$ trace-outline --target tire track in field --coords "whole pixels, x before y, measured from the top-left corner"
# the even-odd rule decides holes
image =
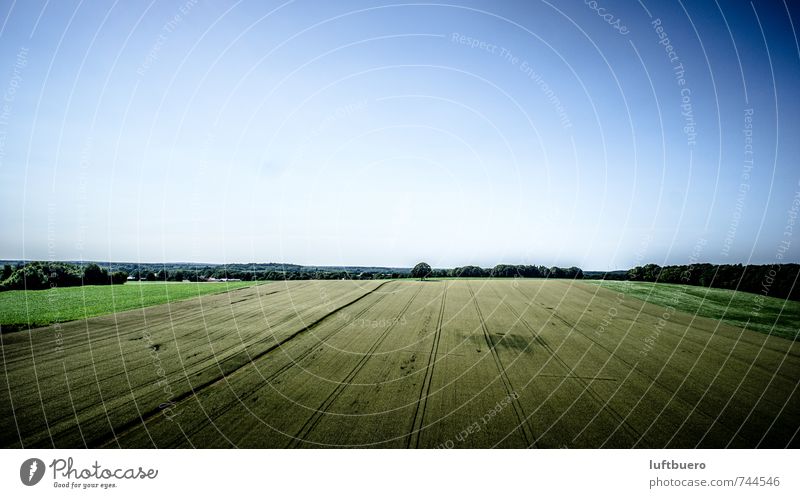
[[[113,310],[105,314],[49,323],[45,325],[33,326],[26,325],[25,329],[3,332],[4,337],[18,337],[23,332],[28,334],[39,329],[49,329],[56,325],[65,326],[75,324],[75,322],[98,320],[122,314],[142,312],[151,308],[169,305],[173,306],[182,305],[192,301],[204,298],[208,299],[222,296],[226,294],[237,293],[244,291],[252,291],[262,283],[248,286],[197,295],[160,303],[141,305],[139,307],[119,310]],[[70,349],[85,347],[82,337],[66,336],[62,346],[65,352]],[[110,336],[101,339],[113,339],[117,337],[116,324],[112,323],[103,324]],[[43,334],[42,343],[34,343],[48,345],[53,339]],[[120,336],[131,335],[142,330],[134,329],[125,332]],[[263,294],[265,295],[285,291],[282,289]],[[17,358],[8,360],[12,363]],[[147,328],[143,324],[140,329]],[[23,360],[28,358],[23,356]]]
[[[737,346],[743,345],[757,349],[761,349],[780,356],[789,356],[795,359],[800,359],[800,354],[793,352],[791,346],[786,349],[781,349],[766,342],[770,335],[738,325],[733,324],[721,319],[700,315],[694,315],[694,318],[700,318],[706,320],[712,320],[725,326],[740,329],[763,336],[763,340],[757,341],[755,336],[746,336],[742,334],[735,338],[725,335],[716,337],[730,342]],[[650,302],[631,294],[626,295],[643,304],[638,306],[631,302],[622,302],[621,306],[640,315],[644,315],[653,319],[663,318],[662,313],[658,313],[647,306],[653,306],[665,308],[665,306],[654,302]],[[678,340],[682,343],[687,343],[704,348],[708,348],[709,342],[681,334],[668,328],[663,328],[662,333]],[[710,336],[709,341],[717,335],[719,324],[713,330],[707,329],[693,321],[688,324],[673,322],[678,326],[685,329],[692,328]],[[731,356],[730,360],[742,364],[747,367],[753,367],[771,377],[775,373],[761,365],[751,365],[748,359],[737,356]],[[794,384],[795,379],[782,374],[777,375],[782,379]],[[593,292],[575,285],[574,289],[596,296]],[[674,308],[674,313],[687,314],[691,316],[691,312]]]
[[[113,374],[99,377],[99,382],[106,382],[116,378],[124,376],[127,374],[134,374],[138,371],[152,366],[152,359],[148,357],[137,359],[138,365],[131,367],[126,366],[123,370]],[[221,349],[213,355],[215,358],[225,354],[234,349],[241,347],[244,349],[252,347],[264,341],[264,339],[252,341],[245,345],[238,343],[232,345]],[[190,370],[208,360],[207,356],[184,365],[182,371]],[[81,382],[75,383],[72,388],[77,389],[96,386],[98,382],[92,381]],[[124,361],[124,354],[119,357],[113,357],[108,360],[102,360],[95,363],[98,367],[106,363],[120,361]],[[266,297],[281,292],[289,292],[285,289],[281,289],[272,291],[256,296],[260,298]],[[279,326],[293,318],[293,315],[288,315],[269,327],[275,327]],[[187,353],[196,349],[201,350],[203,342],[198,339],[195,343],[199,345],[195,347],[189,344]],[[190,360],[194,355],[187,356],[183,354],[174,359],[179,360],[185,359]],[[195,372],[196,376],[214,366],[215,365],[210,365]],[[131,387],[131,390],[137,389],[150,383],[144,382]],[[230,355],[215,362],[216,363],[225,362],[236,355]],[[142,330],[134,330],[134,332],[144,333],[147,325],[142,325]],[[60,374],[54,374],[49,378],[61,378]],[[229,306],[229,303],[223,303],[220,308]],[[117,346],[118,350],[118,343],[103,347],[112,347]],[[116,337],[112,334],[106,339],[110,340]],[[128,333],[120,336],[122,338],[132,334]],[[292,291],[308,286],[302,285]],[[152,346],[144,348],[148,350],[153,348]],[[81,346],[86,347],[85,341]],[[202,310],[198,314],[203,315]],[[185,333],[182,337],[189,335]],[[62,418],[68,418],[71,416],[66,416]],[[241,289],[233,289],[235,291]],[[183,320],[182,316],[179,320]],[[173,359],[170,355],[169,359]]]
[[[165,306],[170,305],[175,306],[187,304],[191,301],[203,298],[219,297],[227,293],[248,290],[253,290],[256,286],[249,286],[216,293],[207,294],[165,303],[145,306],[133,309],[114,311],[108,314],[62,322],[56,322],[39,328],[51,328],[56,323],[61,326],[84,320],[91,320],[126,313],[145,313],[148,309],[158,306]],[[125,339],[129,336],[143,333],[149,327],[144,322],[126,332],[119,333],[119,326],[115,324],[106,325],[106,336],[96,339],[102,341],[111,341],[115,339]],[[42,362],[48,360],[50,356],[60,358],[62,354],[66,354],[75,349],[85,349],[87,344],[82,334],[77,340],[70,340],[70,344],[66,344],[62,346],[63,353],[48,352],[43,354]],[[254,297],[261,298],[282,292],[289,292],[289,289],[280,289],[253,296]],[[9,364],[30,361],[30,356],[22,356],[9,360]],[[223,308],[242,301],[221,302],[213,308]],[[46,344],[52,341],[51,337],[47,336]],[[104,347],[113,347],[117,343],[113,343]],[[24,332],[31,332],[35,329],[25,329]],[[251,296],[243,300],[253,299]],[[306,286],[298,286],[298,289]],[[72,339],[70,336],[67,340]]]
[[[716,322],[735,329],[743,329],[756,335],[737,338],[725,335],[721,337],[737,344],[742,344],[765,350],[781,356],[788,355],[796,359],[800,358],[800,354],[792,351],[791,346],[787,349],[779,348],[764,341],[771,337],[784,339],[791,342],[794,340],[788,338],[763,332],[730,322],[725,318],[716,318],[711,316],[699,315],[692,311],[675,308],[675,312],[684,314],[699,318]],[[634,294],[625,293],[625,297],[629,297],[642,304],[638,306],[633,302],[627,301],[620,302],[622,306],[638,314],[645,315],[654,319],[662,318],[662,314],[648,308],[650,306],[664,308],[668,306],[647,300]],[[694,319],[689,324],[676,323],[682,327],[691,328],[712,336],[717,335],[718,325],[711,329],[699,324]],[[684,338],[675,332],[666,329],[663,331],[675,337],[700,346],[706,346],[701,340],[688,337]],[[597,298],[598,294],[584,287],[592,284],[583,284],[583,286],[573,286],[573,288]],[[598,284],[599,289],[617,292],[603,286]],[[736,359],[749,365],[745,359],[731,357]],[[757,336],[763,336],[761,340],[757,340]]]
[[[73,392],[77,389],[91,388],[100,385],[97,383],[101,381],[106,382],[117,377],[127,376],[130,373],[147,367],[149,363],[144,363],[132,369],[125,368],[122,372],[109,376],[103,377],[96,381],[87,382],[69,385],[69,393],[71,398]],[[135,396],[133,393],[143,388],[152,383],[145,382],[134,385],[130,385],[130,382],[128,382],[130,389],[117,395],[113,395],[103,401],[103,404],[110,403],[118,399]],[[71,412],[67,411],[53,419],[48,419],[48,426],[53,427],[59,424],[67,423],[71,419],[75,418],[77,414],[75,412],[76,408],[74,400],[71,403]],[[182,304],[191,300],[224,295],[242,291],[255,289],[256,286],[251,286],[232,290],[209,295],[203,295],[190,299],[182,300],[182,302],[164,303],[160,305],[153,305],[156,306],[161,306]],[[90,415],[83,423],[90,423],[98,419],[104,419],[108,417],[106,413]],[[79,413],[91,412],[96,403],[87,404],[83,404],[77,408]],[[62,435],[70,432],[74,430],[74,422],[72,425],[60,430],[57,434]],[[278,290],[267,292],[263,294],[259,296],[266,296],[280,292],[287,292],[287,289],[278,289]],[[32,406],[36,406],[37,402],[17,407],[17,412]],[[205,360],[197,361],[182,369],[185,375],[187,368],[191,368]],[[224,303],[213,307],[211,309],[221,308],[229,306],[229,303]],[[119,327],[112,327],[109,339],[115,338],[113,332]],[[142,333],[141,329],[137,329],[122,336],[138,333]],[[144,312],[146,308],[150,308],[150,306],[134,310],[128,310],[133,312],[137,311]],[[213,365],[201,369],[200,372],[204,372],[212,368]],[[297,287],[298,288],[307,286],[305,284]],[[119,410],[119,407],[116,407],[111,410]],[[136,403],[135,397],[131,400]],[[146,328],[146,326],[142,326],[142,328]],[[84,446],[86,443],[84,440]]]
[[[279,376],[294,366],[307,357],[317,349],[317,343],[315,343],[300,354],[291,359],[277,370],[262,379],[269,384]],[[356,321],[382,301],[388,294],[382,294],[375,301],[354,315],[351,320],[345,322],[323,337],[320,337],[318,342],[325,342],[336,335],[349,325]],[[234,394],[239,404],[230,403],[225,407],[215,411],[213,415],[215,419],[224,415],[241,404],[248,398],[264,387],[264,384],[257,384],[256,386],[246,391],[241,395]],[[215,425],[211,417],[207,417],[205,422],[197,426],[194,430],[183,433],[187,436],[191,436],[197,433],[209,424]]]
[[[394,320],[382,333],[372,346],[362,357],[356,365],[320,405],[315,412],[306,422],[294,436],[287,446],[287,448],[295,448],[306,440],[305,439],[319,422],[330,407],[357,375],[398,322]],[[398,316],[403,316],[422,289],[422,284],[417,290],[398,314]]]
[[[551,310],[551,316],[557,319],[572,330],[585,338],[594,346],[596,346],[608,353],[609,357],[613,358],[628,367],[629,369],[646,378],[656,385],[668,392],[673,392],[670,388],[654,378],[644,371],[638,368],[638,361],[635,363],[631,363],[618,355],[612,350],[597,341],[577,328],[576,325],[571,323],[556,313],[555,310]],[[535,302],[517,287],[517,289],[522,295],[532,303]]]
[[[221,382],[227,382],[227,377],[239,371],[299,336],[304,332],[311,330],[327,319],[345,308],[354,304],[372,294],[391,281],[384,281],[373,289],[327,313],[273,345],[261,352],[251,357],[249,361],[233,368],[227,372],[223,371],[221,375],[202,383],[200,385],[173,397],[171,401],[176,405],[194,396],[198,393]],[[116,428],[112,428],[113,433],[124,434],[134,429],[139,425],[143,424],[159,415],[162,409],[157,406],[142,414],[137,418],[129,421]],[[106,445],[116,440],[117,436],[109,438],[105,434],[94,438],[90,441],[87,447],[94,448]]]
[[[618,427],[622,427],[631,436],[638,440],[643,438],[642,434],[633,427],[629,422],[607,403],[605,399],[597,393],[585,379],[574,373],[574,371],[540,335],[511,305],[503,301],[503,303],[510,313],[516,318],[517,322],[522,324],[532,335],[535,341],[546,350],[555,361],[568,373],[568,377],[575,379],[594,401],[600,404],[601,408],[607,410],[618,423]],[[594,421],[595,415],[590,422]],[[564,415],[565,411],[559,418],[559,419]]]
[[[437,322],[434,339],[424,380],[420,392],[420,394],[409,434],[406,443],[406,448],[417,448],[422,430],[427,402],[430,395],[433,374],[438,353],[446,302],[446,295],[449,282],[445,280],[440,311]]]
[[[527,447],[535,446],[538,439],[530,426],[529,421],[518,399],[518,395],[514,389],[488,331],[484,317],[478,304],[477,299],[467,280],[466,285],[470,293],[479,318],[481,328],[490,351],[508,396],[512,401],[512,406],[518,421],[518,428],[520,428]],[[503,342],[501,337],[499,342]]]
[[[650,385],[655,385],[671,396],[674,394],[674,390],[646,372],[638,367],[638,361],[633,364],[621,357],[611,350],[580,330],[574,325],[556,313],[553,308],[551,315],[560,321],[572,330],[587,339],[593,346],[597,346],[608,354],[609,358],[603,366],[604,369],[609,360],[612,358],[629,368],[629,373],[612,395],[612,397],[617,394],[622,385],[633,372],[650,381]],[[703,410],[697,409],[696,412],[713,420],[717,420],[717,416],[709,414]],[[694,403],[688,401],[679,395],[676,395],[677,399],[688,406],[694,406]],[[535,302],[518,288],[518,292],[531,302]],[[602,402],[604,408],[609,405],[610,399]],[[623,418],[626,422],[630,413]],[[596,414],[590,422],[590,423],[596,418]],[[636,404],[641,402],[641,398]],[[579,433],[576,437],[581,436]]]
[[[653,384],[664,390],[672,395],[675,390],[658,379],[639,367],[639,361],[633,364],[616,354],[616,353],[593,339],[588,335],[582,332],[572,324],[557,314],[553,313],[553,316],[597,346],[605,351],[612,357],[625,365],[631,370],[644,377]],[[695,402],[684,399],[681,395],[675,395],[678,400],[690,406],[694,406]],[[696,412],[715,420],[718,418],[718,415],[713,415],[698,409]],[[770,399],[763,399],[762,401],[777,407],[781,406],[778,403]],[[752,393],[750,388],[744,389],[750,394],[757,395],[761,393]],[[718,352],[714,351],[715,355]]]
[[[626,422],[633,411],[642,401],[647,393],[649,393],[652,386],[656,386],[667,394],[670,400],[667,404],[663,406],[658,416],[650,425],[645,433],[649,431],[653,424],[661,415],[666,407],[670,404],[672,399],[676,399],[685,405],[691,407],[695,407],[695,412],[700,414],[711,420],[716,421],[720,415],[713,415],[703,410],[696,407],[696,403],[686,399],[682,393],[676,391],[674,387],[667,386],[666,384],[639,367],[639,362],[631,363],[618,355],[612,350],[601,344],[588,335],[582,332],[574,325],[569,322],[553,311],[552,315],[563,323],[572,330],[586,338],[593,346],[597,346],[608,354],[609,358],[602,367],[605,368],[606,364],[613,358],[629,368],[628,373],[608,400],[604,402],[604,407],[608,405],[613,397],[617,394],[627,380],[634,372],[651,382],[647,388],[631,410],[625,417]],[[595,415],[589,423],[594,422]],[[580,433],[575,437],[580,437]]]
[[[192,372],[192,376],[197,377],[215,368],[219,369],[221,364],[231,360],[241,353],[226,354],[232,350],[239,349],[244,352],[248,349],[268,341],[270,337],[263,339],[251,340],[250,344],[235,343],[219,350],[211,357],[217,361]],[[152,365],[152,359],[146,358],[133,368],[126,368],[119,372],[105,377],[100,377],[98,381],[89,381],[72,385],[72,389],[91,388],[98,385],[98,382],[106,382],[135,373]],[[209,360],[209,357],[205,357],[183,365],[178,373],[183,372],[186,376],[186,372]],[[106,402],[120,397],[128,396],[133,392],[152,383],[148,381],[129,386],[130,390],[126,391],[120,396],[109,398]],[[291,320],[295,315],[290,314],[269,327],[277,327]],[[174,358],[170,356],[162,359],[162,361],[171,360],[190,360],[194,355],[187,356],[181,355]],[[51,425],[73,417],[73,414],[66,414],[50,421]],[[263,297],[280,292],[285,292],[285,290],[278,290],[260,295]],[[19,407],[23,409],[35,405],[35,402]],[[116,357],[109,361],[119,361],[120,358]],[[202,343],[194,349],[202,349]],[[305,284],[297,288],[307,287]],[[104,361],[96,364],[101,366]],[[147,346],[148,350],[153,348]]]
[[[700,442],[704,441],[715,424],[732,432],[732,428],[726,424],[720,423],[719,418],[721,414],[728,406],[732,398],[741,388],[742,381],[740,380],[739,384],[733,394],[727,400],[723,410],[718,411],[715,416],[698,407],[706,396],[714,382],[718,377],[721,370],[728,359],[744,363],[751,369],[754,364],[749,364],[745,361],[735,357],[728,356],[712,381],[705,389],[699,400],[695,401],[685,398],[685,394],[682,395],[683,391],[677,389],[686,384],[686,378],[682,379],[678,388],[666,386],[662,381],[657,380],[667,367],[668,362],[659,370],[657,375],[654,377],[645,371],[639,368],[639,362],[637,361],[632,365],[598,342],[579,330],[573,325],[553,311],[554,316],[590,341],[608,352],[610,356],[616,359],[630,368],[630,372],[626,378],[630,376],[634,371],[646,379],[650,381],[647,389],[637,401],[630,413],[639,406],[642,401],[654,385],[661,389],[669,395],[669,399],[662,409],[658,416],[648,426],[645,432],[649,432],[652,428],[657,420],[663,413],[664,409],[675,400],[691,408],[689,415],[696,413],[701,415],[712,421],[712,423],[705,432]],[[684,334],[680,336],[676,333],[669,333],[674,337],[678,338],[679,342],[672,351],[668,360],[672,358],[680,345],[680,342],[685,341],[697,345],[703,345],[703,351],[697,357],[689,371],[690,373],[696,366],[701,357],[706,351],[723,356],[723,353],[714,348],[708,350],[711,339],[716,332],[716,328],[705,344],[698,340],[693,339],[687,336],[691,326],[692,322],[684,327],[686,327]],[[771,399],[763,397],[764,391],[752,392],[752,389],[745,387],[743,391],[749,394],[759,395],[759,403],[764,402],[782,410],[785,405],[781,405],[777,402]],[[756,403],[750,408],[750,413],[741,424],[740,427],[750,418],[758,403]],[[746,436],[740,436],[738,429],[727,443],[729,447],[731,443],[736,437],[746,438]],[[646,306],[642,306],[641,309],[629,306],[631,310],[641,314]],[[753,332],[745,327],[736,327],[741,329],[739,337],[746,331]],[[655,303],[650,303],[640,299],[644,304],[649,304],[655,306],[662,306]],[[678,429],[683,428],[686,424],[685,420]],[[775,374],[768,371],[774,380]],[[668,442],[671,442],[675,436],[674,433]],[[627,328],[629,333],[632,325]],[[681,313],[687,313],[682,311],[676,310]],[[619,390],[619,387],[612,396]],[[638,299],[634,295],[634,299]],[[738,344],[738,341],[733,342]],[[636,445],[640,444],[637,441]],[[716,321],[721,322],[721,320]]]

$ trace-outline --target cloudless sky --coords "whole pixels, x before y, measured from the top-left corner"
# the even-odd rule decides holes
[[[287,262],[300,264],[410,266],[423,259],[436,267],[509,263],[576,266],[593,270],[625,268],[644,263],[681,264],[693,261],[760,263],[800,260],[800,232],[785,228],[795,219],[800,195],[800,53],[796,36],[800,11],[793,2],[519,1],[457,1],[447,4],[376,1],[180,1],[175,2],[85,1],[4,1],[0,7],[0,259],[100,260],[104,261]]]

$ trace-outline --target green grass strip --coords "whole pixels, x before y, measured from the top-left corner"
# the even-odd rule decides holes
[[[644,282],[585,280],[582,282],[598,285],[617,292],[621,292],[649,303],[665,306],[672,306],[678,310],[699,316],[717,319],[732,325],[750,330],[796,340],[800,331],[800,302],[780,299],[746,292],[684,285]]]
[[[113,285],[69,287],[30,291],[10,291],[0,292],[0,324],[3,332],[7,332],[97,316],[187,299],[254,285],[254,282],[230,282],[210,283],[176,282],[131,282],[121,285]]]

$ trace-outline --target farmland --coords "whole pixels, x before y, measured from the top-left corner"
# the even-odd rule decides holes
[[[644,282],[595,280],[586,282],[602,285],[606,288],[638,298],[647,302],[667,307],[672,307],[690,314],[719,319],[731,325],[795,340],[800,332],[800,302],[738,291],[671,284]]]
[[[697,447],[794,447],[800,422],[800,346],[797,342],[639,300],[597,285],[559,280],[460,280],[414,281],[292,281],[267,283],[155,306],[1,335],[3,364],[0,394],[1,447],[266,448],[372,447],[410,448]]]
[[[0,325],[4,332],[68,321],[113,313],[191,298],[207,294],[223,292],[232,289],[253,285],[252,282],[200,283],[162,282],[130,282],[122,286],[92,285],[76,287],[64,287],[45,290],[16,290],[0,292]]]

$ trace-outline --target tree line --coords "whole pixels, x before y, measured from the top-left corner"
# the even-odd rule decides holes
[[[800,300],[800,290],[797,285],[800,274],[800,264],[745,265],[739,264],[705,264],[660,266],[656,264],[649,264],[628,270],[625,280],[669,283],[737,290],[790,300]]]
[[[422,273],[414,274],[411,269],[370,267],[309,267],[271,263],[264,264],[204,265],[177,263],[162,264],[150,263],[109,263],[100,265],[96,263],[40,262],[18,262],[4,265],[0,286],[0,290],[37,289],[86,285],[122,284],[131,276],[134,280],[151,281],[182,281],[203,282],[212,279],[239,279],[244,281],[279,280],[357,280],[419,278]],[[706,263],[702,264],[661,266],[654,264],[639,266],[626,271],[602,272],[585,272],[577,267],[564,268],[552,266],[498,264],[492,268],[465,266],[447,269],[433,268],[426,264],[422,272],[425,278],[532,278],[597,279],[659,282],[738,290],[775,297],[800,301],[800,293],[796,284],[800,273],[800,264],[748,265],[719,265]]]
[[[121,284],[127,282],[129,275],[134,281],[163,282],[203,282],[214,279],[236,279],[245,281],[306,280],[359,280],[412,278],[412,270],[374,267],[347,267],[340,269],[329,267],[305,267],[297,265],[267,264],[203,265],[172,263],[161,265],[156,264],[108,263],[101,266],[96,263],[85,264],[64,262],[17,262],[14,266],[5,263],[0,284],[0,290],[44,289],[52,287],[65,287],[87,285]],[[500,264],[491,269],[477,266],[467,266],[448,269],[432,269],[428,266],[425,277],[472,278],[583,278],[582,270],[576,267],[566,268],[524,265],[514,265]]]
[[[101,285],[122,284],[126,282],[128,274],[120,271],[112,272],[94,263],[84,265],[56,262],[31,262],[14,266],[4,263],[2,275],[0,279],[0,291],[7,290],[39,290],[54,287],[66,287],[86,285]]]
[[[312,279],[329,280],[339,280],[343,279],[358,280],[418,278],[410,269],[397,269],[393,270],[351,267],[347,270],[339,270],[303,267],[296,267],[284,270],[255,271],[251,270],[234,269],[223,265],[212,269],[200,269],[144,271],[134,270],[130,273],[136,280],[159,281],[179,281],[183,280],[198,281],[205,281],[209,279],[238,279],[246,281],[257,280],[308,280]],[[484,268],[476,266],[467,266],[448,269],[432,269],[428,266],[424,276],[431,278],[559,278],[578,279],[583,278],[582,270],[576,267],[564,268],[527,265],[513,265],[501,264],[491,268]]]
[[[456,277],[519,278],[551,278],[580,279],[584,278],[582,269],[575,267],[563,268],[554,266],[552,267],[529,265],[519,265],[499,264],[490,269],[486,269],[475,266],[470,266],[458,267],[448,270],[441,270],[445,273],[439,276]],[[438,271],[434,269],[434,275]]]

